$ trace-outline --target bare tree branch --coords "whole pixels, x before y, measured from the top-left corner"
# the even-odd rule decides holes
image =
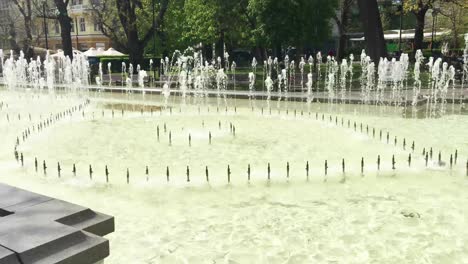
[[[17,7],[21,14],[25,17],[27,16],[26,12],[25,11],[24,2],[20,3],[18,0],[12,0],[13,2]]]
[[[163,21],[163,18],[167,10],[168,6],[168,0],[162,0],[158,14],[154,23],[154,26],[156,31],[160,31],[161,26]],[[142,41],[144,44],[145,45],[150,41],[153,36],[154,38],[154,30],[151,28],[146,34],[144,37]]]

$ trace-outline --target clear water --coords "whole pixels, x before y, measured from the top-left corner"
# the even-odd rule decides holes
[[[437,119],[403,119],[402,108],[324,104],[282,103],[279,112],[275,103],[270,116],[266,102],[257,100],[253,112],[248,100],[227,100],[227,114],[223,106],[217,113],[215,97],[199,105],[191,104],[191,98],[182,107],[175,96],[168,102],[173,110],[139,112],[142,104],[157,109],[165,103],[160,96],[135,94],[81,93],[44,93],[0,90],[0,136],[0,181],[89,207],[116,217],[116,232],[108,236],[111,242],[110,263],[446,263],[464,263],[468,261],[468,232],[466,228],[468,193],[466,172],[468,115],[449,114]],[[23,130],[47,116],[83,102],[87,98],[92,99],[83,116],[80,112],[62,119],[39,133],[35,132],[17,148],[25,157],[24,168],[14,159],[13,151],[16,138]],[[37,174],[34,169],[34,157],[38,157],[39,164],[46,160],[49,168],[45,177],[40,166]],[[421,149],[433,147],[433,157],[426,168]],[[458,163],[450,170],[448,157],[458,149]],[[416,142],[411,167],[406,164],[412,140]],[[104,168],[108,165],[110,183],[106,185]],[[247,164],[251,164],[251,182],[247,182]],[[125,112],[122,118],[120,109],[122,104],[131,105]],[[231,168],[231,183],[227,184],[227,165]],[[61,178],[57,178],[56,163],[62,166]],[[89,179],[88,164],[94,168],[93,180]],[[267,180],[267,163],[271,166],[271,181]],[[77,177],[73,176],[71,169],[73,162],[77,168]],[[365,160],[364,175],[360,171],[362,156]],[[130,184],[126,183],[126,168],[130,170]],[[436,161],[440,150],[444,167]],[[310,166],[308,182],[305,168],[307,160]],[[206,182],[205,165],[209,168],[209,183]],[[170,182],[166,178],[166,166],[170,167]],[[346,174],[342,173],[342,158],[346,163]],[[325,159],[329,167],[326,178],[324,171]],[[186,178],[187,165],[190,169],[190,183]],[[380,171],[376,164],[378,154],[381,158]],[[396,169],[392,170],[392,155],[396,161]],[[286,168],[287,161],[291,167],[288,179]],[[387,131],[390,135],[389,145],[385,142]],[[231,131],[230,124],[235,126],[235,137]],[[376,137],[372,138],[372,128],[376,128]],[[172,145],[168,140],[169,130],[172,136]],[[157,142],[157,125],[161,132]],[[406,151],[401,145],[406,138]],[[211,146],[208,137],[210,131],[212,135]],[[384,136],[378,140],[381,128]],[[145,175],[146,165],[150,175]]]

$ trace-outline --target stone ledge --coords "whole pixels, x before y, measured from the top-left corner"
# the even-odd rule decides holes
[[[0,264],[26,264],[33,263],[37,264],[48,263],[78,263],[82,264],[99,262],[109,255],[109,241],[101,237],[114,231],[114,217],[96,212],[84,207],[30,192],[0,183]]]
[[[0,264],[20,264],[18,261],[17,257],[14,252],[5,248],[1,246],[0,247]]]

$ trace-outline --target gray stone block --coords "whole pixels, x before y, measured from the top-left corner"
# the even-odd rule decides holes
[[[0,183],[0,264],[7,263],[15,264],[14,259],[23,264],[33,263],[37,264],[44,263],[82,263],[94,263],[102,260],[109,255],[109,242],[101,237],[114,231],[114,217],[95,212],[84,207],[5,185]]]
[[[3,184],[0,183],[0,209],[8,211],[15,211],[21,208],[25,207],[29,207],[52,199],[52,198],[30,192],[14,187]]]
[[[1,246],[0,247],[0,264],[20,264],[16,255],[16,253]]]

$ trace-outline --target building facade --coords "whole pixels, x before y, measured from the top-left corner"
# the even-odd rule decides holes
[[[99,3],[99,0],[71,0],[69,6],[68,13],[72,20],[72,28],[71,32],[72,36],[72,44],[74,48],[83,51],[87,50],[92,47],[97,48],[108,49],[111,45],[111,40],[101,32],[101,26],[95,18],[95,12],[92,6]],[[60,32],[60,25],[57,20],[47,19],[45,23],[41,19],[37,19],[36,24],[36,32],[44,32],[44,23],[46,24],[48,48],[54,50],[61,49],[62,47]],[[42,34],[39,38],[41,47],[45,47],[46,41],[45,34]]]
[[[19,21],[20,15],[18,11],[11,0],[0,0],[0,49],[6,50],[14,48],[11,43],[16,43],[19,39],[19,38],[22,33],[23,27],[19,26],[21,21]]]
[[[10,1],[6,0],[0,0],[0,49],[5,49],[9,48],[8,35],[9,37],[9,23],[8,14],[10,6]]]

